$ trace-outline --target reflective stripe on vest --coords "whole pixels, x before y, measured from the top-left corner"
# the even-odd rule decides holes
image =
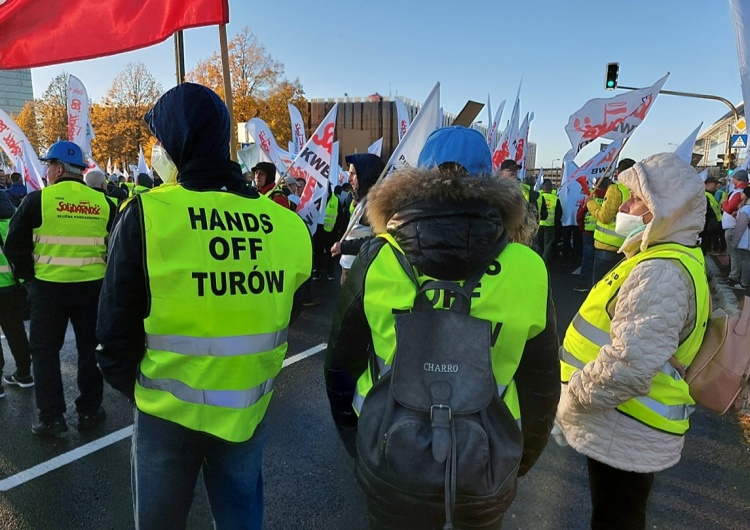
[[[136,404],[141,411],[230,442],[242,442],[250,439],[264,417],[271,399],[274,379],[280,372],[287,348],[288,326],[295,292],[308,277],[311,269],[311,242],[305,223],[293,212],[266,200],[217,191],[190,191],[178,184],[156,188],[133,199],[140,202],[145,226],[158,226],[159,230],[143,230],[144,249],[151,309],[144,322],[146,349],[135,390]]]
[[[625,241],[625,237],[615,232],[616,221],[614,218],[610,224],[604,224],[597,220],[596,228],[594,232],[594,239],[599,242],[619,249]],[[621,204],[625,202],[629,199],[630,193],[628,189],[623,185],[619,183],[616,185],[622,195]],[[602,203],[602,208],[606,203],[606,196]]]
[[[33,253],[35,276],[42,280],[61,283],[68,283],[98,280],[104,278],[105,266],[107,226],[109,219],[111,205],[104,194],[87,187],[83,182],[68,180],[41,189],[41,208],[42,222],[39,227],[33,229]]]
[[[489,267],[472,299],[471,315],[490,321],[493,329],[492,364],[498,393],[516,420],[521,419],[516,386],[513,379],[527,341],[540,333],[546,326],[547,277],[543,262],[533,250],[519,244],[509,244]],[[399,263],[394,253],[399,251],[397,243],[389,234],[378,236],[388,241],[369,265],[364,281],[365,285],[364,310],[371,327],[374,351],[380,376],[389,372],[396,349],[395,311],[407,311],[413,307],[416,288]],[[373,385],[372,370],[367,369],[359,378],[352,404],[358,415],[366,396]],[[446,303],[441,292],[436,296],[436,303]],[[417,276],[420,283],[430,278],[426,276]],[[512,306],[504,300],[518,300]],[[521,277],[525,278],[524,283],[517,280]]]
[[[555,226],[555,211],[558,199],[558,197],[552,193],[544,192],[540,194],[542,198],[545,202],[547,206],[547,215],[546,219],[538,221],[540,226],[548,226],[550,227]]]
[[[272,350],[287,343],[288,327],[276,332],[253,335],[226,337],[199,337],[146,334],[146,342],[148,349],[172,352],[183,355],[193,356],[204,355],[218,357],[257,354]]]
[[[332,232],[334,228],[337,219],[339,202],[337,197],[333,193],[330,197],[326,206],[325,213],[324,225],[323,227],[325,232]]]
[[[611,316],[615,310],[619,290],[635,266],[648,259],[677,259],[686,269],[693,281],[696,291],[696,325],[685,340],[679,345],[674,355],[683,366],[689,366],[702,343],[709,312],[709,295],[705,272],[705,263],[701,250],[674,244],[658,244],[620,263],[594,287],[569,326],[559,353],[561,364],[561,381],[567,383],[575,371],[583,369],[585,365],[596,359],[602,346],[611,344],[610,330]],[[648,395],[636,397],[618,406],[617,410],[653,428],[673,434],[684,434],[689,428],[689,418],[695,403],[690,396],[688,387],[676,369],[667,361],[651,381],[651,389]]]
[[[200,390],[192,388],[178,380],[170,379],[150,379],[141,373],[138,377],[138,383],[142,388],[166,392],[185,402],[194,404],[235,409],[246,409],[258,403],[261,398],[272,392],[274,379],[269,379],[257,386],[246,390],[235,390],[231,391],[221,390]]]

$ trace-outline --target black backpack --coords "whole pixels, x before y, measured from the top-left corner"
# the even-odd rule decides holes
[[[372,373],[374,384],[363,403],[358,423],[356,472],[359,483],[373,502],[410,506],[425,513],[438,514],[445,508],[445,529],[453,528],[453,521],[481,514],[499,518],[514,500],[517,473],[523,450],[521,430],[499,394],[491,363],[491,322],[470,316],[471,294],[485,272],[485,266],[463,286],[449,281],[429,281],[420,286],[406,257],[395,247],[393,252],[418,289],[412,313],[395,315],[397,348],[391,369],[383,374]],[[426,294],[430,290],[443,290],[454,295],[455,301],[449,310],[434,309]],[[370,369],[377,372],[377,361],[371,358]]]

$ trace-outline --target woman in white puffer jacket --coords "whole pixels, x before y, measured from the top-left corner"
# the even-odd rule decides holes
[[[693,403],[675,370],[670,369],[669,360],[675,354],[682,364],[689,364],[702,340],[708,315],[709,296],[702,254],[696,244],[704,223],[706,203],[703,184],[695,170],[673,154],[660,154],[650,157],[619,175],[620,182],[630,189],[632,197],[619,208],[617,232],[628,235],[620,251],[626,259],[614,268],[592,290],[568,329],[561,352],[563,386],[556,421],[569,445],[588,458],[589,478],[593,508],[592,528],[644,528],[646,504],[655,473],[673,466],[679,461]],[[673,384],[678,384],[677,394],[682,399],[664,398]]]

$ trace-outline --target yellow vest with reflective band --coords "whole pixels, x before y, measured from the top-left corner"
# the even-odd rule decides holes
[[[250,439],[264,416],[270,401],[275,377],[279,374],[287,349],[287,334],[295,290],[309,277],[311,269],[311,242],[305,223],[294,213],[264,199],[251,199],[227,192],[186,190],[180,184],[158,188],[138,196],[143,212],[145,257],[150,299],[150,311],[144,322],[146,347],[135,388],[136,405],[143,412],[231,442],[242,442]]]
[[[152,189],[145,186],[137,185],[133,188],[132,193],[136,195],[137,195],[148,191]]]
[[[0,247],[0,288],[15,285],[15,280],[8,261],[5,255],[4,255],[2,247]],[[10,219],[0,219],[0,235],[4,244],[7,237]]]
[[[338,209],[339,203],[338,199],[335,195],[331,194],[325,209],[324,231],[328,232],[332,232],[334,228],[338,213]]]
[[[529,185],[521,183],[521,187],[522,193],[526,202],[529,203],[530,191],[531,187]],[[537,214],[541,213],[542,205],[542,196],[540,193],[537,197]]]
[[[714,195],[707,191],[705,191],[711,209],[714,213],[718,221],[722,221],[722,211],[719,202],[715,199]]]
[[[104,194],[88,187],[81,181],[64,181],[41,189],[41,203],[42,225],[33,229],[33,252],[35,276],[40,280],[62,283],[70,283],[96,280],[104,278],[105,266],[107,227],[111,206]]]
[[[587,231],[594,232],[596,228],[597,222],[596,218],[587,210],[584,219],[584,230]],[[604,198],[594,197],[593,200],[600,206],[603,204]]]
[[[611,223],[605,224],[597,221],[594,233],[594,238],[595,240],[613,247],[620,248],[625,241],[625,237],[615,232],[616,221],[614,218]],[[622,199],[621,204],[625,202],[629,199],[630,193],[628,188],[618,182],[616,185],[622,195]]]
[[[547,206],[547,218],[539,221],[539,226],[548,226],[550,227],[555,226],[555,211],[558,199],[558,198],[555,194],[542,192],[540,195],[545,202]]]
[[[691,276],[696,292],[696,325],[690,334],[679,346],[674,356],[684,366],[690,366],[702,342],[709,314],[710,295],[706,278],[704,257],[700,248],[690,248],[675,244],[659,244],[623,261],[596,284],[567,329],[560,353],[562,382],[567,384],[573,372],[581,369],[588,363],[596,359],[602,346],[611,343],[610,333],[611,317],[614,313],[620,288],[631,272],[639,263],[651,259],[678,259]],[[618,406],[617,410],[655,429],[677,435],[685,434],[689,427],[689,416],[693,412],[695,403],[690,395],[688,385],[668,361],[652,381],[649,395],[633,398]]]
[[[132,197],[135,186],[135,183],[133,182],[126,182],[124,183],[128,191],[130,197],[131,195]]]
[[[490,266],[475,291],[471,301],[471,315],[492,322],[492,367],[499,394],[516,420],[520,420],[517,390],[513,378],[518,367],[527,340],[536,336],[545,329],[548,290],[547,275],[543,261],[532,249],[520,244],[510,243]],[[375,355],[381,377],[390,370],[396,350],[396,329],[394,313],[412,310],[417,291],[415,285],[403,269],[394,253],[401,250],[390,235],[378,235],[387,241],[366,271],[364,290],[364,311],[371,331]],[[373,386],[372,373],[368,368],[359,378],[352,406],[358,415],[367,394]],[[450,301],[446,301],[441,291],[436,297],[436,303],[450,306]],[[420,284],[432,279],[414,270]]]

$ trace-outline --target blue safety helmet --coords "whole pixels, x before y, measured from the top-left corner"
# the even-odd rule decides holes
[[[83,154],[81,148],[75,143],[67,141],[58,141],[51,145],[47,152],[47,156],[38,158],[44,162],[59,162],[68,164],[71,166],[83,169],[89,167],[84,160]]]

